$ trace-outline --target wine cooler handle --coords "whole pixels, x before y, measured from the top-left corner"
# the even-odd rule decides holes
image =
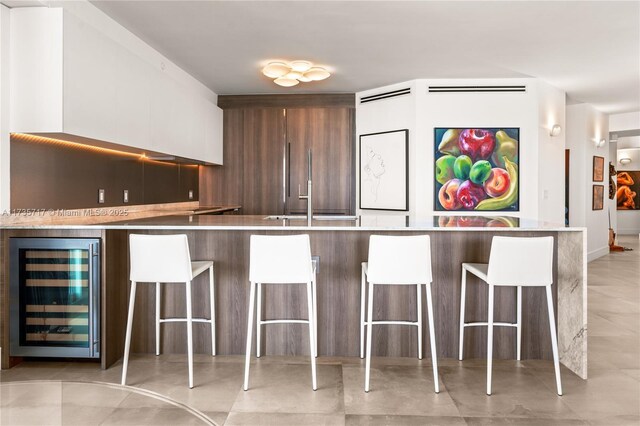
[[[91,306],[91,326],[89,330],[89,337],[90,351],[94,354],[99,354],[99,346],[100,340],[96,338],[99,334],[99,308],[100,304],[99,295],[100,294],[99,287],[95,285],[98,281],[95,275],[95,263],[97,259],[99,259],[97,250],[98,244],[92,242],[89,246],[88,273],[89,295]]]

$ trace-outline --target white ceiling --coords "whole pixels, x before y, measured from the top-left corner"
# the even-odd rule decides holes
[[[331,92],[354,92],[416,78],[538,77],[565,91],[573,102],[589,102],[603,112],[615,113],[640,110],[640,1],[468,1],[424,1],[420,2],[378,1],[124,1],[91,1],[95,5],[219,94]],[[280,88],[259,73],[261,66],[273,59],[307,59],[330,67],[335,74],[326,81],[303,84],[293,88]]]

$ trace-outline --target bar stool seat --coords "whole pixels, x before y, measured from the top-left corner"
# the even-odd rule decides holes
[[[253,317],[256,303],[256,290],[260,295],[258,299],[257,328],[257,356],[260,357],[260,339],[259,335],[261,326],[276,323],[308,323],[312,380],[312,390],[317,390],[316,363],[317,350],[316,345],[316,337],[317,297],[315,297],[316,279],[315,274],[316,270],[311,255],[309,234],[286,236],[250,235],[250,269],[249,273],[250,291],[245,360],[245,368],[243,390],[248,391],[253,325],[254,321]],[[295,284],[306,285],[307,297],[308,319],[275,319],[263,320],[260,308],[262,285]]]
[[[487,395],[492,395],[492,367],[493,345],[493,330],[495,326],[512,327],[516,328],[516,359],[521,360],[522,310],[522,287],[545,287],[546,292],[547,306],[556,381],[558,395],[562,395],[562,390],[560,372],[555,319],[551,289],[553,282],[553,237],[503,237],[497,236],[492,239],[489,263],[462,263],[462,269],[459,338],[459,360],[463,361],[464,347],[464,332],[466,327],[487,326]],[[465,322],[466,282],[467,272],[476,276],[485,282],[488,286],[488,322]],[[516,287],[516,323],[494,321],[494,292],[496,286],[505,286]]]
[[[364,342],[364,327],[367,327],[366,343],[365,386],[365,393],[370,391],[370,379],[372,336],[372,326],[387,324],[417,326],[418,334],[418,358],[422,358],[422,296],[421,289],[424,284],[426,293],[428,312],[428,320],[434,384],[434,391],[439,394],[439,383],[432,297],[431,288],[432,278],[430,240],[429,235],[407,236],[393,236],[371,235],[369,245],[368,262],[362,262],[361,305],[361,352]],[[374,287],[380,285],[416,285],[417,307],[417,321],[399,321],[373,320]],[[365,281],[368,282],[368,295],[365,306]],[[367,319],[363,315],[366,305]]]
[[[211,324],[211,333],[212,355],[216,356],[215,303],[214,262],[209,260],[205,261],[191,261],[190,256],[187,236],[183,234],[175,235],[142,235],[130,234],[130,273],[131,287],[127,323],[122,377],[121,384],[125,385],[127,375],[137,283],[155,283],[155,333],[156,355],[160,355],[160,324],[170,322],[187,322],[187,330],[188,379],[189,388],[193,388],[193,339],[192,326],[193,322],[207,323]],[[161,284],[174,285],[184,285],[186,293],[186,318],[161,318]],[[192,318],[192,279],[208,270],[209,276],[210,318]]]

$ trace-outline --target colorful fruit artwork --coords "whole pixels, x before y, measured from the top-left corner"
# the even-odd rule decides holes
[[[519,211],[519,128],[435,128],[435,211],[471,210],[478,211]]]

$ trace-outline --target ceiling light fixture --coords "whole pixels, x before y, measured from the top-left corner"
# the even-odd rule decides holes
[[[624,157],[619,160],[619,164],[626,165],[632,162],[631,158],[627,157]]]
[[[551,129],[550,132],[550,136],[554,137],[560,135],[560,134],[562,130],[561,126],[558,124],[554,124]]]
[[[269,63],[262,69],[262,73],[266,76],[273,79],[276,84],[285,87],[291,87],[297,85],[300,81],[304,83],[323,80],[327,78],[332,74],[323,67],[315,66],[310,62],[303,60],[297,60],[289,63],[278,61]]]

